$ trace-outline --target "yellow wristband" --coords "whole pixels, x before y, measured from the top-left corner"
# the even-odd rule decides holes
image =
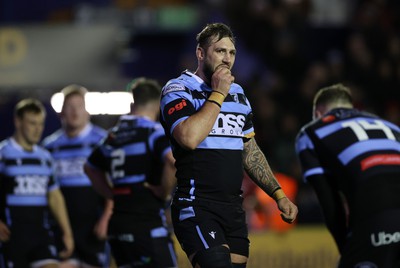
[[[273,194],[273,198],[276,202],[277,201],[281,199],[286,197],[286,196],[283,190],[281,189],[276,190]]]
[[[207,99],[207,101],[215,104],[220,108],[221,108],[221,105],[217,102],[213,100]]]
[[[222,92],[215,90],[211,91],[222,95],[223,97],[224,95],[224,99],[226,97]]]
[[[222,93],[215,91],[213,91],[210,95],[208,99],[208,100],[212,102],[216,102],[221,105],[224,101],[225,97]]]

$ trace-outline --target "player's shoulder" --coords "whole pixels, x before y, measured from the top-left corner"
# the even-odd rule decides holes
[[[235,93],[239,93],[244,94],[244,90],[242,86],[237,83],[232,83],[230,91],[231,92]]]
[[[96,125],[92,125],[92,129],[91,132],[93,133],[90,133],[98,136],[103,137],[107,136],[108,132],[108,131],[101,127]]]
[[[295,139],[296,143],[300,140],[301,137],[305,135],[305,126],[302,126],[299,131],[298,131]]]
[[[10,145],[10,138],[9,138],[2,140],[0,143],[0,151],[3,151],[7,149]]]
[[[318,124],[320,124],[320,119],[315,119],[317,120],[313,120],[303,125],[298,132],[296,136],[296,140],[299,140],[302,136],[306,135],[307,132],[312,131],[315,129]]]
[[[177,92],[183,92],[187,91],[187,89],[185,85],[180,81],[176,79],[171,79],[173,80],[168,81],[164,87],[162,89],[162,96],[164,96],[170,93]]]
[[[185,70],[179,77],[169,80],[162,89],[162,97],[168,95],[170,95],[170,93],[186,93],[190,94],[192,90],[194,90],[198,87],[199,83],[197,76],[187,70]]]
[[[161,123],[159,122],[154,122],[153,126],[152,127],[153,132],[163,133],[165,134],[164,128],[163,127]]]
[[[42,144],[44,147],[50,146],[55,143],[63,136],[64,132],[62,129],[59,129],[57,130],[43,139]]]
[[[52,157],[50,151],[48,150],[43,146],[38,144],[39,145],[36,145],[35,149],[39,155],[40,155],[46,158],[51,159],[52,159]]]
[[[141,127],[149,129],[151,133],[152,132],[159,131],[160,129],[164,129],[163,128],[160,122],[151,120],[147,118],[143,117],[142,118],[138,118],[140,119],[140,123]]]

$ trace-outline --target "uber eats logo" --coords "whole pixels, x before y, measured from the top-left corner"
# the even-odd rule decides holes
[[[243,129],[245,122],[245,116],[240,114],[224,114],[220,113],[218,116],[210,133],[212,135],[234,136],[243,136]]]
[[[27,41],[24,35],[21,31],[16,28],[6,27],[0,29],[0,67],[9,67],[15,65],[19,63],[26,57],[27,53],[28,46]]]
[[[49,180],[48,176],[36,175],[25,175],[23,176],[16,176],[15,180],[17,184],[15,188],[14,189],[14,194],[27,194],[42,195],[46,194],[47,187],[48,181]]]

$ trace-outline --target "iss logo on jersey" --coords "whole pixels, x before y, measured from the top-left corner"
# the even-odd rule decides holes
[[[243,128],[245,124],[245,116],[240,114],[222,114],[221,112],[218,116],[210,133],[210,135],[234,136],[243,137]]]

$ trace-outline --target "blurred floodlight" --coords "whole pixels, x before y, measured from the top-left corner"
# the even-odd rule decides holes
[[[126,114],[130,112],[130,106],[133,101],[132,94],[128,92],[124,92],[90,92],[86,93],[85,97],[86,105],[86,110],[92,115],[98,115],[102,114],[107,115],[117,115]],[[64,97],[62,93],[55,93],[51,98],[51,105],[56,112],[59,113],[61,112]]]

